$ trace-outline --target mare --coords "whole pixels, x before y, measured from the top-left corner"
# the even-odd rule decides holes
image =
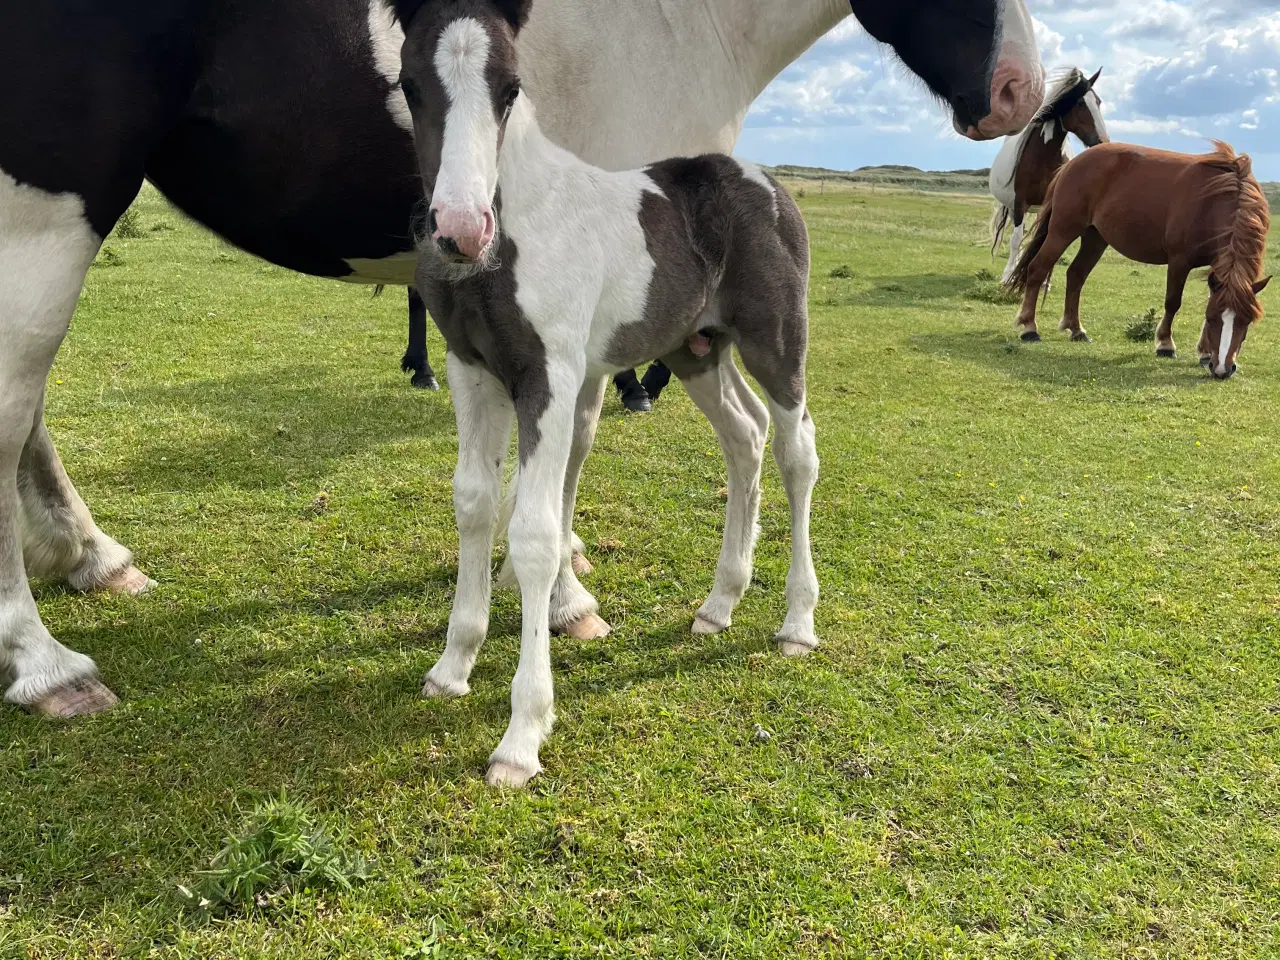
[[[973,140],[1021,131],[1043,95],[1043,74],[1035,48],[1032,22],[1023,0],[793,0],[704,0],[681,4],[631,0],[624,14],[590,0],[545,0],[535,8],[520,40],[526,85],[541,106],[540,123],[551,139],[588,161],[609,170],[630,169],[672,155],[732,151],[750,105],[781,70],[852,12],[872,37],[886,44],[934,93],[952,106],[954,129]],[[426,351],[426,311],[411,291],[409,300],[408,347],[400,364],[415,386],[438,388]],[[626,370],[615,381],[626,409],[643,412],[667,383],[670,372],[656,362],[641,380]],[[547,68],[545,50],[568,48],[575,70]],[[990,80],[990,106],[982,105],[980,91],[987,87],[982,57],[998,54]],[[988,48],[985,37],[994,21],[1002,36]],[[989,111],[986,121],[968,119]],[[975,92],[956,96],[963,87]]]
[[[1101,112],[1101,100],[1094,89],[1102,70],[1087,78],[1079,68],[1072,68],[1058,78],[1034,119],[1020,135],[1006,138],[990,170],[990,189],[997,202],[992,221],[992,253],[994,257],[1009,221],[1013,222],[1009,259],[1002,278],[1006,282],[1015,268],[1023,237],[1025,217],[1031,208],[1042,205],[1053,175],[1068,161],[1067,134],[1074,134],[1087,148],[1110,140]]]
[[[7,701],[57,716],[90,712],[114,702],[92,660],[57,643],[40,618],[27,575],[54,577],[79,590],[144,591],[151,582],[134,566],[131,552],[99,528],[64,469],[44,423],[45,379],[70,323],[83,280],[100,244],[147,178],[187,214],[249,252],[292,270],[357,282],[409,285],[417,262],[410,225],[423,197],[408,108],[398,84],[402,32],[383,0],[124,0],[114,3],[43,0],[0,4],[0,130],[22,134],[0,136],[0,681]],[[698,2],[545,0],[524,30],[525,80],[544,105],[544,119],[563,145],[610,166],[632,159],[638,142],[661,155],[700,142],[731,143],[754,92],[851,10],[847,0],[703,0]],[[864,24],[950,105],[956,127],[975,138],[1001,135],[1024,124],[1039,98],[1040,74],[1029,17],[1021,0],[852,0]]]
[[[527,17],[532,0],[397,0],[397,14],[406,26],[402,83],[412,110],[424,185],[433,185],[415,284],[447,342],[447,365],[460,439],[453,494],[460,539],[458,582],[444,652],[424,681],[427,696],[463,696],[489,621],[491,559],[512,421],[517,425],[520,474],[509,529],[509,554],[522,596],[521,656],[512,686],[510,726],[490,758],[487,779],[491,785],[522,786],[540,771],[539,750],[555,719],[548,625],[553,592],[592,616],[597,605],[572,576],[571,504],[562,502],[578,416],[596,408],[608,376],[648,358],[663,357],[716,430],[728,469],[727,521],[714,586],[692,621],[695,635],[724,631],[751,578],[764,450],[771,415],[775,425],[773,449],[790,505],[792,553],[787,585],[787,614],[775,638],[782,653],[801,657],[819,645],[813,627],[818,588],[809,546],[810,505],[818,470],[814,425],[806,406],[808,243],[804,222],[792,198],[758,167],[719,153],[657,162],[639,171],[608,173],[556,146],[541,132],[530,97],[521,90],[514,38]],[[757,397],[734,362],[732,344],[767,396],[768,407]]]
[[[1198,350],[1200,360],[1216,379],[1226,379],[1236,371],[1236,360],[1249,328],[1262,317],[1259,295],[1271,278],[1260,279],[1270,219],[1268,205],[1247,155],[1237,155],[1229,145],[1216,141],[1213,153],[1189,155],[1118,143],[1102,144],[1081,154],[1064,166],[1051,184],[1035,232],[1021,255],[1008,286],[1025,294],[1016,322],[1024,340],[1036,330],[1036,302],[1058,259],[1077,238],[1082,243],[1068,270],[1065,308],[1060,327],[1074,340],[1087,339],[1079,319],[1081,288],[1109,245],[1136,262],[1168,265],[1164,317],[1156,332],[1156,356],[1172,358],[1177,355],[1171,329],[1191,270],[1209,266],[1208,284],[1210,292]]]

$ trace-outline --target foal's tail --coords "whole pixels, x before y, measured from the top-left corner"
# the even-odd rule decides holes
[[[990,221],[990,230],[992,242],[991,249],[992,256],[994,257],[1002,239],[1011,215],[1011,210],[997,200]]]
[[[1027,241],[1025,241],[1013,272],[1003,285],[1014,293],[1024,293],[1028,284],[1030,268],[1032,263],[1046,242],[1050,229],[1053,211],[1054,187],[1056,183],[1056,175],[1048,191],[1040,213],[1036,220],[1034,231]],[[1048,282],[1052,275],[1053,266],[1051,263],[1049,273],[1044,280],[1047,294]]]

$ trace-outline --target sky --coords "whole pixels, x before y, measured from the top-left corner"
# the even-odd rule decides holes
[[[1112,139],[1195,153],[1206,151],[1206,138],[1222,139],[1252,156],[1259,179],[1280,181],[1280,0],[1028,0],[1046,69],[1079,65],[1088,75],[1103,67],[1097,88]],[[989,167],[1000,143],[970,143],[952,132],[948,114],[913,77],[849,18],[779,76],[754,104],[735,152],[766,164],[789,163],[843,169],[882,163],[904,163],[932,170]]]

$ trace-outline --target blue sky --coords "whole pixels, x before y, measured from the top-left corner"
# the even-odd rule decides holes
[[[1077,65],[1088,73],[1105,68],[1098,86],[1112,139],[1201,153],[1208,137],[1223,139],[1253,156],[1259,178],[1280,181],[1280,0],[1028,0],[1046,68]],[[850,18],[788,69],[759,97],[748,118],[736,152],[764,163],[794,163],[844,169],[878,163],[906,163],[934,170],[989,166],[999,145],[967,143],[952,132],[944,109]]]

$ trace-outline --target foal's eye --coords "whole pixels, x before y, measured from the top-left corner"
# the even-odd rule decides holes
[[[504,99],[504,113],[509,113],[513,107],[521,91],[521,86],[518,80],[507,89]]]

